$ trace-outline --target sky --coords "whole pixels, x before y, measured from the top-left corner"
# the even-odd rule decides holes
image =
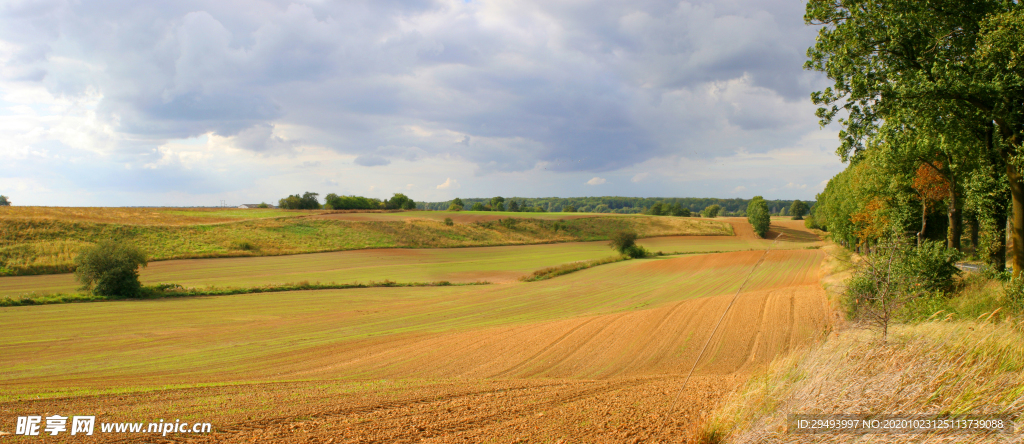
[[[418,201],[443,201],[458,197],[629,196],[812,199],[843,166],[836,154],[838,128],[820,128],[809,94],[830,84],[822,74],[801,68],[818,29],[803,23],[804,2],[789,0],[658,1],[654,0],[511,0],[179,1],[169,2],[44,0],[0,2],[0,192],[17,205],[80,206],[210,206],[268,202],[305,191],[386,198],[399,191]]]

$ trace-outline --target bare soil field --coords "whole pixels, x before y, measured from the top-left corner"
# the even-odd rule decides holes
[[[16,416],[31,414],[97,414],[99,422],[180,420],[213,422],[216,433],[204,435],[97,434],[91,441],[150,442],[257,442],[390,443],[394,442],[551,443],[691,442],[707,413],[757,369],[779,354],[812,341],[826,329],[831,315],[817,277],[823,253],[817,249],[736,252],[617,262],[544,281],[477,287],[387,288],[311,291],[177,299],[0,308],[0,384],[0,430],[10,432]],[[716,334],[711,332],[748,274],[749,279]],[[681,384],[705,343],[710,344],[685,389]]]

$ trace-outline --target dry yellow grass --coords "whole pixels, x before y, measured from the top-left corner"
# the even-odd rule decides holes
[[[134,225],[182,225],[205,224],[277,217],[291,217],[321,214],[330,211],[265,209],[209,208],[157,208],[95,207],[49,207],[27,206],[0,206],[0,222],[16,220],[49,220],[53,221],[103,223]]]
[[[1009,319],[996,323],[984,318],[980,321],[936,321],[895,327],[887,343],[881,343],[876,332],[852,329],[836,334],[817,347],[800,351],[773,362],[767,370],[754,378],[717,412],[709,428],[727,434],[725,442],[742,443],[787,442],[850,442],[855,435],[838,434],[804,435],[786,433],[786,422],[788,414],[1019,414],[1024,407],[1024,321]],[[977,435],[960,433],[944,435],[905,434],[858,435],[858,442],[1018,442],[1013,435]]]

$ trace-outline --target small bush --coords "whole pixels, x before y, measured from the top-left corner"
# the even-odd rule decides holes
[[[644,258],[653,255],[647,250],[643,247],[638,245],[632,245],[626,249],[625,254],[632,258]]]
[[[908,273],[918,278],[925,290],[947,292],[952,290],[955,285],[955,279],[962,271],[955,265],[958,260],[962,258],[962,254],[954,249],[947,248],[943,243],[934,241],[925,241],[921,246],[911,249],[906,255],[902,265],[906,268]]]
[[[138,277],[138,267],[147,265],[147,258],[145,254],[134,246],[107,240],[84,250],[76,257],[75,262],[77,266],[75,273],[76,277],[83,285],[83,289],[91,289],[94,295],[126,297],[137,297],[141,295],[142,287]]]
[[[453,226],[454,224],[454,223],[452,219],[453,218],[447,217],[444,220],[444,225],[449,226]],[[460,209],[461,211],[461,208]]]
[[[1005,283],[1011,280],[1012,272],[1008,270],[998,271],[991,266],[986,264],[980,268],[980,274],[986,278],[992,280],[997,280]]]
[[[250,251],[254,251],[258,249],[254,244],[248,241],[236,241],[232,243],[232,248],[237,250]]]
[[[1005,305],[1009,308],[1017,312],[1024,312],[1024,278],[1020,277],[1008,280],[1004,285],[1005,299]]]

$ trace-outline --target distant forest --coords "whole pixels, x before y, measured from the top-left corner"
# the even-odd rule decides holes
[[[576,212],[613,213],[622,213],[629,214],[646,213],[650,207],[659,202],[669,205],[675,204],[688,209],[695,214],[712,205],[719,205],[722,209],[720,216],[745,216],[750,199],[686,198],[658,198],[614,197],[532,198],[512,197],[503,199],[506,205],[511,201],[516,201],[519,207],[538,207],[548,212],[559,212],[568,206],[574,207]],[[766,200],[770,212],[776,215],[783,214],[784,208],[787,213],[794,200]],[[441,202],[416,202],[417,208],[423,210],[447,210],[452,200]],[[462,198],[465,210],[470,210],[476,202],[489,206],[493,198]],[[814,201],[804,201],[810,207],[814,207]]]

